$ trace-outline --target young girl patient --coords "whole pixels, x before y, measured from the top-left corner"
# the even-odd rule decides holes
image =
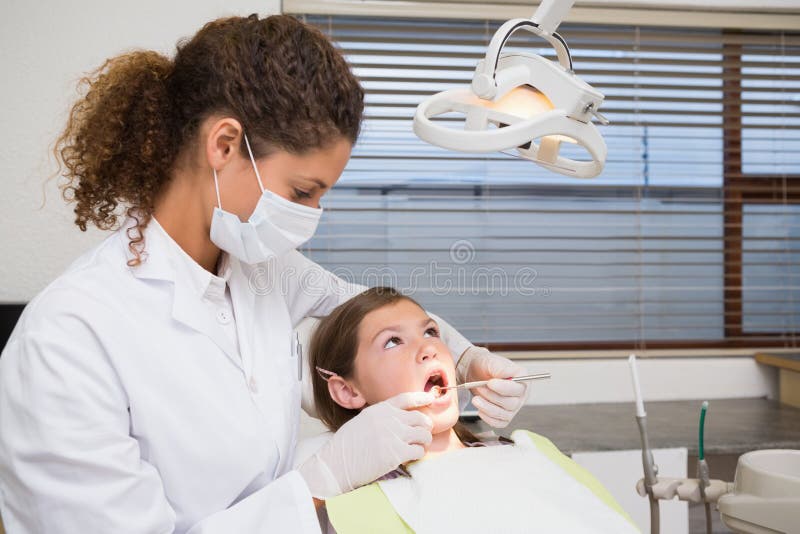
[[[458,422],[459,409],[456,390],[446,390],[429,405],[418,409],[432,420],[432,441],[426,445],[424,458],[401,467],[372,484],[327,501],[328,531],[343,534],[362,532],[510,532],[623,533],[638,531],[629,518],[603,487],[591,475],[558,451],[547,439],[525,431],[514,431],[512,440],[492,440],[483,444]],[[415,301],[390,288],[372,288],[346,302],[320,321],[312,337],[310,352],[315,402],[319,418],[334,432],[362,409],[404,392],[429,391],[456,384],[455,363],[447,347],[440,339],[437,325]]]

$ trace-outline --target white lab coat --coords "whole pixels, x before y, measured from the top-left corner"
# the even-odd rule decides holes
[[[125,230],[117,232],[81,258],[28,304],[0,358],[0,512],[9,534],[41,532],[76,533],[190,533],[319,532],[311,495],[302,477],[292,467],[302,394],[290,338],[294,326],[306,316],[322,316],[364,288],[342,281],[294,250],[270,264],[250,267],[231,258],[229,283],[240,350],[210,314],[179,267],[181,250],[153,224],[145,231],[147,260],[134,269],[125,264],[130,257]],[[449,331],[453,354],[462,353],[470,343]]]

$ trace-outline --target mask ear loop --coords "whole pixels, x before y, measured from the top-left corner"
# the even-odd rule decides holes
[[[319,373],[321,378],[327,382],[332,377],[338,376],[336,373],[329,371],[318,366],[314,366]],[[324,376],[327,375],[329,376]]]
[[[243,136],[245,141],[249,156],[259,183],[262,193],[263,193],[265,189],[256,164],[246,132]]]
[[[218,177],[216,169],[212,168],[214,178],[215,182],[216,196],[217,196],[218,204],[219,209],[222,210],[220,195],[218,183]]]

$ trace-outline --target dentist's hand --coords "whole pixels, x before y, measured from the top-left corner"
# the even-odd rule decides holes
[[[433,423],[427,415],[413,409],[430,404],[434,399],[433,393],[423,392],[410,392],[401,394],[366,408],[340,428],[328,443],[298,468],[314,497],[323,499],[335,496],[376,480],[405,462],[421,458],[425,453],[425,448],[431,441]]]
[[[507,425],[525,403],[528,392],[528,384],[521,382],[513,382],[505,379],[525,375],[525,369],[519,365],[504,357],[492,353],[485,348],[473,346],[466,350],[459,362],[457,372],[460,383],[464,382],[490,380],[486,385],[471,390],[473,395],[472,403],[477,408],[479,416],[488,424],[497,428],[503,428]]]

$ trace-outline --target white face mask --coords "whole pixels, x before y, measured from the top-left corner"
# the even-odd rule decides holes
[[[313,237],[322,213],[322,208],[313,208],[290,201],[264,188],[246,133],[244,137],[248,151],[262,194],[253,212],[247,222],[243,222],[235,214],[222,210],[216,169],[213,170],[218,202],[218,207],[215,207],[210,230],[210,238],[215,245],[246,264],[256,264],[281,255],[298,247]]]

